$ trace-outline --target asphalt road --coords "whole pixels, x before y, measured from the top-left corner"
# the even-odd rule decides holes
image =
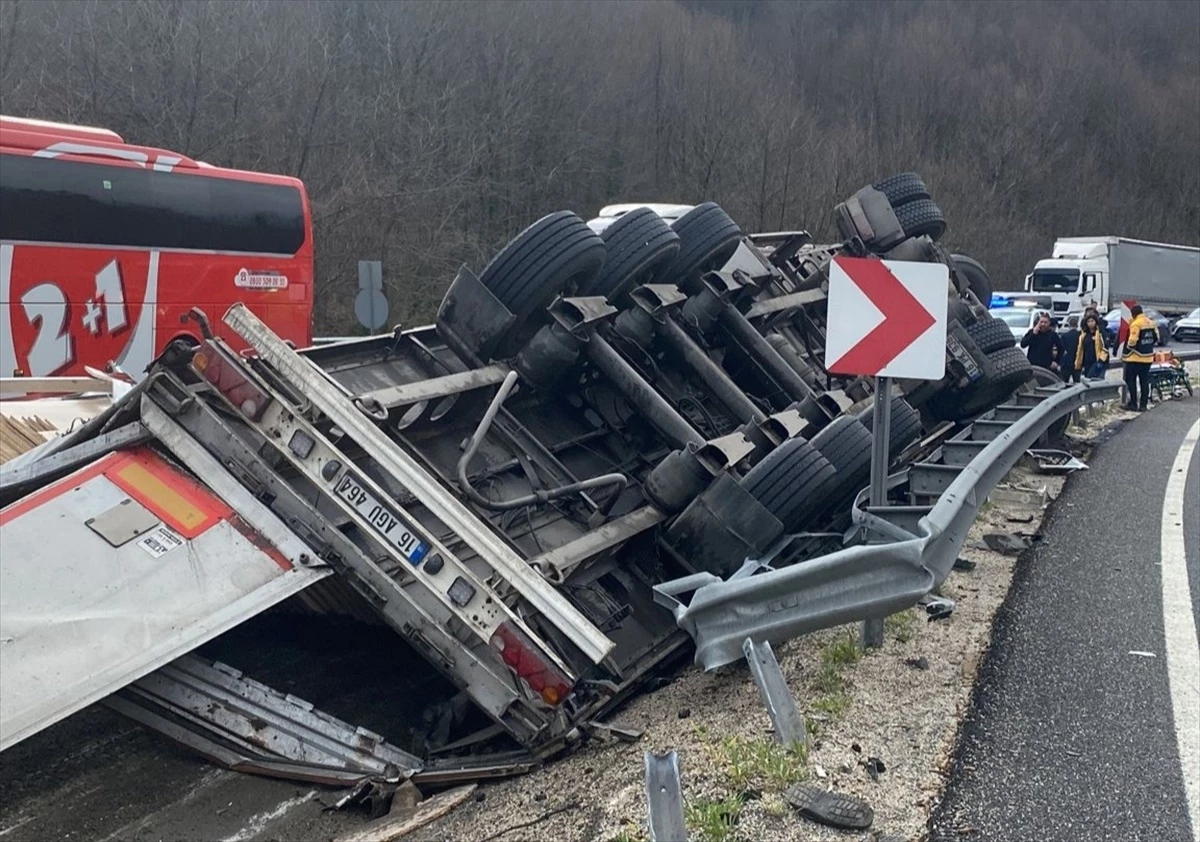
[[[1165,402],[1127,424],[1093,454],[1089,470],[1073,476],[1046,519],[1043,540],[1019,560],[1012,590],[997,619],[994,638],[976,687],[949,787],[931,822],[931,842],[968,839],[1015,842],[1194,842],[1172,712],[1165,648],[1160,549],[1164,497],[1171,468],[1186,434],[1200,415],[1200,398]],[[1193,611],[1200,605],[1200,450],[1188,467],[1184,506],[1184,544]],[[1185,665],[1184,679],[1200,684],[1200,664]]]
[[[0,842],[45,842],[49,840],[124,842],[243,842],[253,839],[326,840],[366,823],[365,809],[325,812],[322,801],[333,801],[340,792],[307,784],[252,776],[224,770],[99,705],[93,705],[0,754]],[[422,728],[422,715],[427,704],[444,699],[452,692],[407,645],[389,631],[328,618],[295,619],[271,613],[254,619],[201,648],[201,654],[236,665],[252,677],[314,703],[320,709],[383,734],[406,749],[419,750],[404,739]]]

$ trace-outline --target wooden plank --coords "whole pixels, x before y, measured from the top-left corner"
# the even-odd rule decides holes
[[[414,811],[404,811],[401,815],[387,817],[359,830],[336,837],[333,842],[391,842],[440,818],[471,797],[477,788],[477,784],[469,784],[440,793],[418,805]]]
[[[82,392],[112,392],[112,379],[99,379],[91,377],[17,377],[15,378],[0,378],[0,394],[8,395],[29,394],[72,394]]]
[[[47,440],[46,433],[55,431],[55,426],[36,416],[25,418],[0,415],[0,463],[3,463],[32,449]]]

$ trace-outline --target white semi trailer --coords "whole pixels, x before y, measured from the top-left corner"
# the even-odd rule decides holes
[[[1200,305],[1200,248],[1188,246],[1158,243],[1112,236],[1060,238],[1055,242],[1052,257],[1037,261],[1032,273],[1026,277],[1025,291],[1051,295],[1055,317],[1060,318],[1079,313],[1094,302],[1102,312],[1126,300],[1135,300],[1146,307],[1153,307],[1167,314],[1185,314]]]

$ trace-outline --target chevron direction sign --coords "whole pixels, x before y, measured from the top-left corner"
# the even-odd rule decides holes
[[[832,263],[829,276],[827,333],[825,354],[826,368],[834,374],[934,380],[943,378],[945,370],[949,268],[941,263],[894,261],[838,256]]]

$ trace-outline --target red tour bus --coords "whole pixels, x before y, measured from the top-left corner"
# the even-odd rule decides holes
[[[243,302],[281,337],[303,347],[310,344],[313,297],[313,251],[310,207],[303,183],[295,178],[219,168],[159,149],[129,145],[112,131],[0,116],[0,377],[83,374],[84,365],[102,368],[111,360],[136,379],[169,342],[180,337],[199,338],[198,325],[183,318],[194,305],[206,311],[216,332],[239,349],[245,345],[219,321],[232,303]]]

